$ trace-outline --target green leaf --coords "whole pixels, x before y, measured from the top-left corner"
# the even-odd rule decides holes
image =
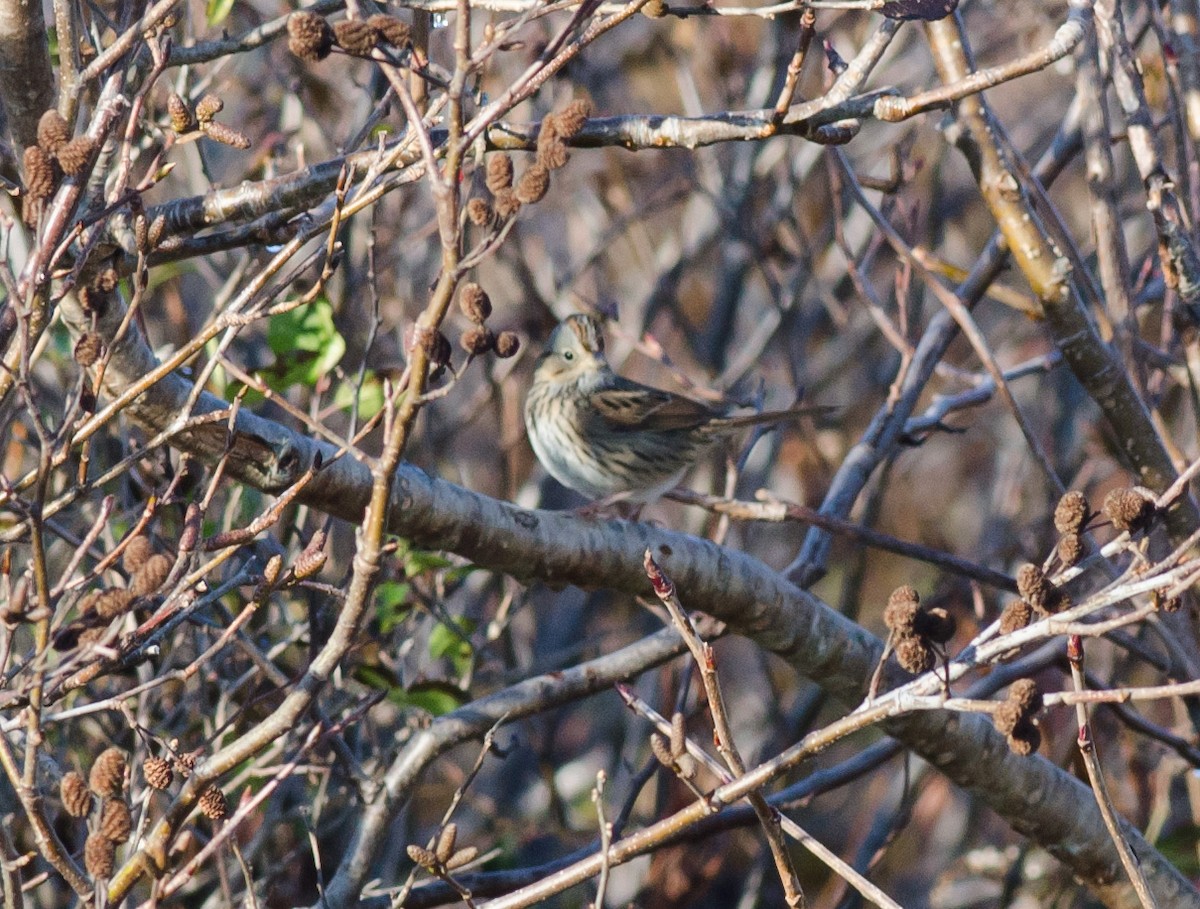
[[[367,687],[388,693],[389,697],[398,690],[401,690],[399,679],[383,667],[379,665],[369,665],[364,664],[354,667],[352,674],[354,679]]]
[[[405,555],[403,564],[406,576],[410,578],[428,571],[436,571],[452,567],[454,563],[448,559],[433,552],[418,550],[410,550]]]
[[[361,420],[370,420],[382,409],[384,402],[383,385],[372,372],[368,371],[364,377],[363,384],[357,395],[358,412]],[[333,402],[334,406],[342,410],[349,411],[355,405],[356,391],[354,382],[347,381],[339,384],[335,392]]]
[[[403,582],[393,581],[386,581],[379,584],[376,590],[376,616],[380,625],[380,631],[385,634],[391,631],[401,623],[411,610],[407,603],[411,585]]]
[[[323,297],[311,303],[271,317],[266,339],[277,360],[274,370],[263,376],[274,390],[282,391],[298,383],[311,387],[333,370],[346,352],[346,342],[334,327],[331,304]]]
[[[440,716],[462,706],[468,699],[466,693],[450,683],[437,681],[414,683],[406,690],[393,690],[387,699],[398,706],[422,709],[435,716]]]
[[[457,626],[453,628],[444,623],[439,623],[431,633],[429,643],[429,652],[432,658],[449,658],[457,675],[463,675],[470,666],[473,655],[473,647],[469,640],[469,636],[475,629],[477,623],[464,617],[455,617],[452,622]]]
[[[206,7],[206,18],[209,26],[215,26],[220,24],[227,18],[233,7],[234,0],[208,0]]]

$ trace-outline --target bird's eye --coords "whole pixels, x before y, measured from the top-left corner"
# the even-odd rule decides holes
[[[568,361],[572,361],[574,358],[574,353],[569,350],[564,351],[562,355],[564,360]]]

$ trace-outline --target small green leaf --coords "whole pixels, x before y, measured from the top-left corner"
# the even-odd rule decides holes
[[[404,561],[404,568],[406,576],[410,578],[429,571],[436,571],[451,567],[453,562],[435,553],[418,550],[413,550],[408,553]]]
[[[346,343],[333,324],[332,307],[326,299],[319,298],[313,302],[272,317],[267,331],[267,341],[277,360],[274,370],[263,375],[273,389],[282,391],[298,383],[311,387],[333,370],[346,352]]]
[[[398,691],[402,693],[399,680],[395,676],[380,665],[357,665],[352,673],[355,680],[370,688],[388,693],[389,698]]]
[[[398,706],[416,708],[426,711],[436,717],[454,710],[469,700],[465,692],[453,685],[446,682],[430,681],[412,684],[407,690],[393,690],[388,697],[389,701]]]
[[[380,625],[380,631],[385,634],[391,631],[401,623],[411,610],[407,604],[410,588],[409,584],[396,581],[386,581],[378,585],[376,592],[376,616]]]
[[[474,621],[463,617],[453,618],[455,629],[441,622],[431,632],[429,643],[429,652],[432,658],[448,658],[458,675],[463,675],[469,669],[473,655],[473,647],[468,638],[477,625]]]
[[[357,395],[358,413],[361,420],[370,420],[382,409],[384,402],[383,385],[374,374],[368,371],[365,376],[362,386]],[[342,410],[348,411],[355,405],[355,382],[347,381],[339,384],[335,392],[333,402],[334,406]]]
[[[209,27],[221,24],[228,16],[232,9],[234,4],[234,0],[208,0],[206,7],[206,17]]]

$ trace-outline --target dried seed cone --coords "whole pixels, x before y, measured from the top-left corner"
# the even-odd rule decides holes
[[[196,755],[189,752],[180,754],[175,758],[174,765],[174,769],[184,778],[189,777],[196,764]]]
[[[1022,718],[1019,706],[1010,701],[1005,701],[993,712],[993,722],[997,730],[1005,735],[1010,735]]]
[[[109,878],[113,872],[115,863],[115,844],[100,832],[93,832],[86,840],[84,851],[84,862],[87,872],[94,878]]]
[[[641,7],[640,12],[645,16],[649,18],[656,19],[665,17],[669,11],[668,5],[662,0],[651,0]]]
[[[463,286],[459,300],[460,308],[464,316],[474,323],[482,325],[491,314],[493,309],[489,296],[477,283],[469,282]]]
[[[210,139],[235,148],[244,150],[250,148],[252,143],[245,135],[230,126],[215,121],[203,125],[204,134]]]
[[[511,157],[505,153],[497,153],[490,156],[487,161],[485,182],[488,189],[494,196],[498,196],[502,190],[511,188],[513,179],[513,165]]]
[[[444,864],[454,853],[457,836],[457,825],[452,822],[445,825],[439,835],[435,849],[435,855],[438,861]]]
[[[1149,517],[1152,511],[1152,504],[1144,495],[1134,488],[1114,489],[1106,496],[1102,505],[1102,511],[1117,530],[1130,532],[1138,530]]]
[[[570,156],[567,146],[561,138],[556,137],[555,141],[548,143],[543,148],[539,142],[537,161],[549,170],[560,169],[568,163]]]
[[[672,714],[670,739],[671,753],[676,756],[683,754],[686,748],[686,723],[684,715],[681,712],[677,711]]]
[[[166,223],[164,215],[157,215],[149,226],[147,235],[148,245],[150,249],[156,248],[161,242]]]
[[[89,776],[89,786],[94,793],[104,798],[118,798],[123,793],[127,766],[127,758],[125,752],[115,746],[106,749],[98,756],[91,769]]]
[[[561,135],[556,117],[552,113],[543,118],[541,123],[536,141],[536,147],[539,157],[545,148],[557,142],[561,142]]]
[[[140,534],[128,542],[122,554],[122,565],[128,573],[133,574],[140,570],[154,552],[153,544],[147,536]]]
[[[76,138],[63,145],[57,152],[57,159],[64,173],[74,176],[84,172],[96,148],[96,142],[90,137],[85,135]]]
[[[313,535],[305,549],[296,560],[293,569],[296,578],[302,580],[316,575],[322,568],[326,560],[326,554],[324,550],[326,536],[323,532],[319,531]]]
[[[493,205],[495,211],[498,216],[503,219],[507,219],[516,214],[521,209],[521,203],[514,192],[510,189],[503,189],[495,194]]]
[[[1054,514],[1054,525],[1059,534],[1078,533],[1083,527],[1089,512],[1087,501],[1083,493],[1076,489],[1065,494],[1057,504]]]
[[[272,588],[277,582],[282,572],[283,562],[282,556],[277,553],[270,558],[263,571],[263,583]]]
[[[431,850],[416,844],[409,844],[406,849],[409,858],[417,864],[427,869],[432,869],[436,867],[437,863],[437,857]]]
[[[473,356],[480,356],[485,354],[493,348],[495,343],[495,337],[489,329],[481,326],[476,326],[463,332],[460,338],[460,344],[467,353]]]
[[[47,199],[53,193],[57,180],[55,166],[49,155],[40,146],[28,146],[24,152],[23,164],[26,195],[34,201]]]
[[[93,606],[95,613],[103,619],[110,620],[122,615],[128,611],[137,597],[130,589],[114,588],[102,592],[95,600]]]
[[[333,46],[333,32],[326,20],[320,15],[310,12],[296,12],[289,17],[287,26],[289,50],[296,56],[307,62],[314,63],[328,56]]]
[[[1020,679],[1013,683],[1009,690],[1008,701],[1017,705],[1025,718],[1030,718],[1042,709],[1043,703],[1042,695],[1037,684],[1033,679]]]
[[[409,25],[396,17],[380,14],[369,16],[365,23],[376,32],[379,39],[397,48],[403,48],[409,45],[411,38],[411,30]]]
[[[167,789],[173,781],[173,773],[171,764],[166,758],[150,756],[143,761],[143,773],[146,783],[154,789],[163,790]]]
[[[349,19],[335,23],[333,29],[336,43],[349,54],[362,57],[369,56],[376,43],[378,32],[368,22],[361,20]]]
[[[550,184],[550,174],[548,169],[540,163],[534,162],[522,175],[515,188],[516,199],[524,204],[533,204],[543,199],[547,192]]]
[[[84,332],[77,341],[73,353],[74,359],[81,367],[88,368],[94,365],[102,356],[104,347],[102,337],[96,332]]]
[[[659,733],[652,733],[650,737],[650,744],[652,753],[661,765],[669,769],[673,768],[675,764],[674,757],[666,740]]]
[[[514,333],[509,331],[504,331],[497,336],[495,344],[495,352],[498,357],[504,359],[512,357],[519,351],[520,343],[518,336]]]
[[[490,204],[485,200],[475,196],[468,201],[466,209],[468,219],[477,226],[485,226],[490,223],[493,217],[493,212]]]
[[[1016,579],[1019,593],[1024,600],[1040,611],[1046,611],[1048,601],[1053,597],[1053,588],[1040,567],[1031,563],[1026,563],[1019,568]]]
[[[910,586],[906,585],[893,591],[890,596],[884,612],[884,618],[885,626],[893,633],[899,635],[913,635],[919,607],[919,597],[915,589]]]
[[[35,199],[26,192],[21,198],[21,216],[22,222],[31,229],[36,228],[43,205],[44,200]]]
[[[1032,617],[1033,610],[1031,606],[1022,599],[1010,601],[1003,611],[1000,618],[1000,634],[1004,635],[1028,626]]]
[[[144,212],[138,212],[134,219],[134,227],[135,243],[137,251],[144,254],[149,251],[149,223]]]
[[[453,871],[470,863],[478,857],[479,851],[477,847],[473,846],[467,846],[455,853],[445,862],[445,866],[448,871]]]
[[[158,590],[163,584],[169,575],[172,565],[171,559],[164,554],[158,553],[150,557],[134,576],[129,589],[137,596],[145,596]]]
[[[207,94],[197,102],[195,111],[196,117],[200,124],[206,124],[212,122],[216,116],[224,107],[224,103],[222,99],[214,94]]]
[[[898,642],[896,648],[897,661],[907,671],[913,674],[921,674],[933,667],[934,657],[932,652],[924,641],[916,637],[907,637]]]
[[[201,813],[211,820],[216,821],[226,819],[228,812],[228,805],[224,793],[214,785],[209,785],[201,795],[198,804]]]
[[[102,809],[99,830],[106,838],[117,844],[127,842],[132,832],[132,819],[128,805],[121,798],[112,798],[105,801]]]
[[[43,113],[39,121],[37,131],[37,141],[39,146],[49,154],[55,154],[71,137],[71,128],[65,119],[53,108]]]
[[[92,806],[93,798],[81,774],[72,770],[64,775],[60,784],[60,797],[65,811],[73,817],[82,818],[88,815]]]
[[[564,109],[555,115],[559,135],[568,140],[575,137],[583,128],[591,113],[591,103],[584,99],[577,99],[568,104]]]
[[[1065,567],[1071,567],[1079,562],[1083,554],[1083,546],[1082,539],[1078,533],[1071,532],[1063,534],[1058,541],[1056,548],[1059,559]]]
[[[196,119],[185,99],[177,93],[172,93],[168,100],[168,113],[171,129],[178,134],[188,133],[196,128]]]

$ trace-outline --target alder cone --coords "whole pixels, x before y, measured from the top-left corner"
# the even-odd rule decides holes
[[[143,761],[143,773],[147,784],[153,788],[161,790],[167,789],[173,781],[173,771],[170,761],[161,757],[150,756]]]
[[[122,553],[122,565],[131,575],[140,570],[153,553],[154,549],[153,544],[147,536],[139,534],[128,542]]]
[[[94,878],[109,878],[114,870],[115,860],[115,844],[100,832],[93,832],[86,840],[84,852],[84,861],[86,870]]]
[[[168,98],[168,112],[169,120],[172,130],[178,134],[183,134],[191,131],[196,125],[196,119],[186,101],[181,95],[174,93]]]
[[[42,149],[51,154],[56,153],[71,137],[71,129],[66,120],[53,108],[43,113],[39,121],[37,130],[38,144]]]
[[[123,843],[129,840],[132,830],[132,819],[128,805],[121,798],[107,799],[102,808],[100,824],[100,832],[114,843]]]
[[[102,591],[92,604],[92,608],[102,619],[111,620],[127,612],[136,598],[135,594],[129,589],[117,588]]]
[[[196,105],[195,113],[197,118],[200,123],[205,124],[210,123],[218,113],[222,111],[224,107],[224,103],[216,94],[206,94]]]
[[[104,750],[97,758],[91,769],[89,776],[89,785],[93,792],[103,797],[112,798],[119,797],[123,792],[128,759],[124,751],[114,746]]]
[[[224,793],[216,786],[210,785],[202,794],[199,800],[199,809],[209,820],[222,820],[228,815],[228,805]]]
[[[53,193],[57,178],[53,161],[43,149],[36,145],[27,147],[24,152],[23,162],[25,179],[25,192],[30,199],[37,200],[46,199]]]
[[[397,48],[405,48],[411,41],[411,28],[407,23],[395,17],[382,14],[377,14],[369,17],[366,22],[376,33],[379,39]]]
[[[550,182],[550,174],[548,169],[542,164],[536,162],[524,172],[515,189],[516,198],[523,204],[532,204],[541,200],[547,193]]]
[[[513,178],[513,164],[510,156],[505,153],[498,153],[490,156],[487,161],[485,182],[488,189],[494,196],[498,196],[502,190],[511,189]]]
[[[311,12],[296,12],[289,17],[287,25],[289,50],[296,56],[307,62],[314,63],[328,56],[333,48],[333,32],[328,23],[322,16]]]
[[[84,135],[72,140],[61,147],[57,153],[57,159],[64,173],[74,176],[83,172],[86,168],[96,147],[96,143],[91,137]]]
[[[159,589],[168,577],[172,566],[171,559],[164,554],[158,553],[149,557],[133,577],[130,589],[136,596],[145,596]]]
[[[347,19],[334,24],[333,28],[336,42],[341,47],[350,55],[362,57],[369,56],[377,41],[378,33],[367,21],[352,19]]]
[[[93,797],[80,773],[71,770],[63,776],[60,786],[60,796],[63,806],[67,813],[73,817],[82,818],[88,815],[92,807]]]

